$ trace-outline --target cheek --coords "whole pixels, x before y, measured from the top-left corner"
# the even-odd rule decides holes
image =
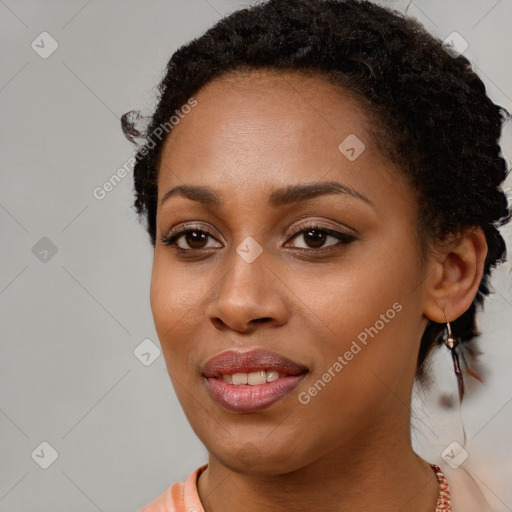
[[[150,294],[150,302],[157,330],[172,326],[179,328],[182,323],[186,323],[189,316],[194,315],[196,310],[201,306],[208,291],[208,287],[204,285],[202,280],[192,272],[166,258],[165,254],[155,255],[151,277]]]
[[[169,261],[165,258],[155,256],[150,285],[150,303],[155,327],[169,371],[178,372],[187,371],[189,365],[194,361],[195,353],[199,346],[197,342],[198,332],[198,325],[203,324],[204,312],[208,298],[211,294],[212,286],[206,275],[201,276]]]
[[[379,386],[377,375],[385,382],[391,383],[400,378],[404,368],[412,368],[418,338],[417,322],[421,317],[422,289],[418,285],[421,269],[414,253],[382,247],[380,251],[376,247],[358,258],[347,262],[337,270],[317,275],[315,279],[301,280],[301,287],[296,294],[303,293],[304,311],[298,315],[308,320],[309,327],[317,329],[314,336],[316,354],[312,353],[313,360],[317,361],[314,370],[317,379],[336,363],[338,356],[343,356],[343,369],[337,371],[335,381],[319,402],[326,404],[331,400],[342,400],[347,404],[361,403],[363,395],[369,401],[375,400],[375,386]],[[385,387],[379,391],[387,392]]]
[[[315,275],[295,282],[291,287],[304,305],[304,318],[310,318],[312,323],[317,324],[326,339],[330,338],[336,340],[352,338],[365,328],[372,325],[396,303],[410,300],[410,294],[415,288],[418,276],[418,270],[413,262],[395,256],[389,257],[381,252],[378,258],[373,251],[369,251],[370,257],[344,263],[327,271],[323,270]]]
[[[165,358],[167,362],[172,361],[174,357],[170,358],[169,355],[179,344],[172,341],[177,340],[179,336],[179,332],[183,327],[183,320],[187,318],[187,312],[190,308],[188,302],[182,300],[183,296],[182,292],[183,288],[183,277],[179,277],[172,267],[161,262],[161,258],[155,257],[151,278],[150,291],[150,302],[155,326]]]

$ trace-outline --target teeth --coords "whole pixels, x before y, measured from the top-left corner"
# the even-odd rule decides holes
[[[233,385],[243,385],[247,384],[248,380],[248,374],[246,373],[234,373],[232,377],[232,381]]]
[[[267,379],[266,371],[262,370],[254,372],[252,372],[248,374],[247,380],[248,384],[253,385],[261,385],[266,383],[266,377]]]
[[[279,380],[279,372],[272,370],[268,372],[266,378],[267,382],[272,382],[277,380],[278,378]]]
[[[264,371],[266,370],[260,370],[255,372],[247,373],[236,373],[231,375],[227,374],[222,374],[222,380],[228,384],[237,385],[262,385],[268,382],[272,382],[278,380],[280,376],[279,372],[274,370]]]

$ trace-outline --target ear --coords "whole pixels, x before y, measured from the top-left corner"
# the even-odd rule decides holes
[[[441,242],[437,242],[431,256],[430,267],[428,274],[424,306],[424,316],[438,323],[450,322],[456,319],[469,309],[475,297],[482,278],[485,260],[488,251],[485,235],[480,227],[473,227],[459,233],[451,235]]]

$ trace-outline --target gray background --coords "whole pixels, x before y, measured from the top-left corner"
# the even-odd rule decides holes
[[[155,99],[155,88],[173,51],[204,31],[219,18],[245,4],[227,0],[106,1],[92,0],[42,1],[0,0],[0,72],[1,152],[0,223],[2,242],[0,280],[1,353],[0,367],[0,512],[134,511],[157,496],[173,481],[182,480],[208,456],[189,426],[173,392],[161,355],[149,304],[152,251],[148,237],[132,211],[132,173],[99,201],[92,192],[125,164],[133,149],[121,134],[119,117],[128,110],[141,108],[149,114]],[[504,265],[493,280],[497,289],[481,319],[483,360],[492,369],[484,386],[480,386],[462,409],[442,410],[435,405],[440,395],[455,396],[455,383],[447,351],[436,355],[437,380],[429,392],[415,394],[413,436],[416,449],[433,463],[439,460],[442,450],[453,441],[463,442],[462,424],[467,429],[469,458],[463,465],[475,472],[486,492],[496,500],[502,510],[512,510],[512,462],[511,430],[512,412],[512,294],[510,262]],[[512,0],[458,1],[416,1],[409,4],[408,13],[423,22],[428,30],[443,39],[456,30],[470,45],[465,52],[486,84],[491,98],[512,112],[511,38]],[[46,31],[59,43],[56,52],[43,59],[31,46],[33,40],[47,51],[51,42],[38,36]],[[137,358],[133,352],[145,338],[155,343],[149,355]],[[47,441],[59,456],[46,470],[39,466],[51,460],[51,450],[40,443]],[[510,161],[511,136],[503,137],[504,156]],[[403,11],[408,2],[386,2]]]

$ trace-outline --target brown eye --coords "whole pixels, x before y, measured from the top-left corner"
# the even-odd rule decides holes
[[[208,234],[204,232],[198,231],[190,231],[183,235],[185,241],[191,248],[195,249],[199,249],[204,248],[207,242]]]
[[[296,248],[303,249],[320,249],[324,247],[329,247],[337,245],[346,245],[357,240],[354,236],[340,232],[314,225],[315,226],[309,226],[295,234],[291,239],[296,238],[300,239],[301,234],[306,246],[295,246]],[[326,246],[325,245],[327,241],[332,241],[335,243],[331,243]]]
[[[213,240],[213,235],[203,229],[189,228],[161,238],[161,241],[164,245],[175,246],[178,250],[187,251],[199,250],[213,247],[207,245],[211,238]]]
[[[313,248],[319,248],[323,246],[328,236],[326,233],[316,229],[312,229],[303,233],[304,239],[309,246]]]
[[[304,246],[295,246],[296,248],[307,251],[311,251],[327,249],[331,247],[347,245],[357,240],[357,238],[351,235],[315,225],[305,227],[294,235],[292,239],[296,238],[300,239],[301,234]],[[217,245],[208,245],[211,240],[215,244],[215,237],[208,231],[193,226],[186,229],[182,230],[161,238],[161,242],[165,245],[172,246],[177,250],[183,252],[192,252],[215,247],[222,247],[222,244]]]

